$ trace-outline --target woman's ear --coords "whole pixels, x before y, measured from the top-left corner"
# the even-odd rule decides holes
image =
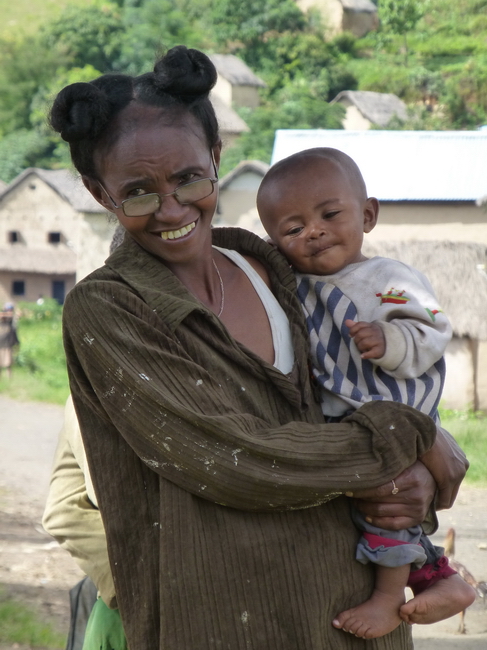
[[[99,182],[87,176],[81,176],[82,181],[87,190],[91,193],[95,200],[104,208],[109,212],[113,213],[114,207],[108,196],[101,186]]]
[[[221,155],[222,146],[222,142],[220,139],[211,149],[213,161],[216,169],[217,171],[219,170]]]
[[[364,209],[364,223],[363,232],[368,233],[374,228],[377,222],[379,210],[379,201],[374,197],[369,197],[366,201]]]

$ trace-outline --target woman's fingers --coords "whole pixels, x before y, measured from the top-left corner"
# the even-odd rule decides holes
[[[437,484],[438,490],[438,495],[436,501],[436,505],[437,509],[448,509],[453,505],[461,483],[469,466],[469,463],[463,451],[458,445],[452,436],[445,430],[438,427],[438,431],[435,443],[432,448],[421,457],[421,460],[426,466],[433,476]]]
[[[367,518],[373,525],[383,528],[394,530],[419,524],[424,520],[435,495],[436,485],[433,478],[428,470],[421,462],[417,462],[393,480],[377,488],[356,491],[352,494],[356,501],[356,506]]]

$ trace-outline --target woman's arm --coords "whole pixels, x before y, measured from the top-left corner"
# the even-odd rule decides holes
[[[337,494],[359,486],[371,487],[396,476],[430,448],[437,433],[430,418],[404,405],[383,402],[367,404],[345,421],[334,425],[295,421],[280,425],[278,409],[298,394],[291,380],[274,370],[264,371],[262,364],[240,351],[219,323],[198,313],[187,315],[179,327],[171,327],[145,302],[116,282],[91,282],[78,284],[69,295],[64,309],[66,350],[73,394],[93,475],[104,425],[114,427],[110,434],[121,436],[143,462],[160,475],[184,489],[216,503],[249,510],[274,510],[319,505]],[[390,435],[393,428],[401,432],[401,436]],[[299,417],[300,401],[293,412]],[[195,337],[190,325],[199,332]],[[83,431],[83,422],[91,423]]]

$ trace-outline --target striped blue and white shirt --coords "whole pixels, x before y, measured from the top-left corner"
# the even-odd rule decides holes
[[[403,263],[385,258],[375,257],[365,261],[350,265],[333,275],[318,276],[296,273],[298,292],[305,315],[310,339],[314,375],[322,391],[322,410],[325,415],[339,417],[371,400],[386,400],[405,403],[435,418],[445,378],[445,365],[443,354],[452,334],[450,323],[441,310],[429,281],[417,270]],[[364,360],[349,334],[348,328],[344,323],[346,319],[377,323],[383,330],[386,342],[386,351],[381,359]]]

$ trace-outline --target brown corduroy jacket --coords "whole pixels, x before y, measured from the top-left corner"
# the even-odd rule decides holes
[[[358,535],[351,522],[344,491],[382,484],[396,476],[434,443],[435,427],[430,419],[406,406],[384,402],[367,404],[341,424],[325,425],[309,381],[307,336],[290,269],[282,256],[257,237],[239,229],[214,229],[214,243],[260,259],[268,269],[273,291],[289,317],[295,350],[295,369],[288,377],[237,343],[214,314],[199,303],[157,258],[144,251],[130,238],[108,259],[106,265],[80,282],[68,295],[64,310],[64,336],[72,394],[106,531],[118,602],[130,650],[339,650],[343,649],[404,650],[411,647],[410,631],[403,626],[387,637],[367,642],[332,628],[331,621],[337,613],[368,598],[374,572],[353,560]]]

